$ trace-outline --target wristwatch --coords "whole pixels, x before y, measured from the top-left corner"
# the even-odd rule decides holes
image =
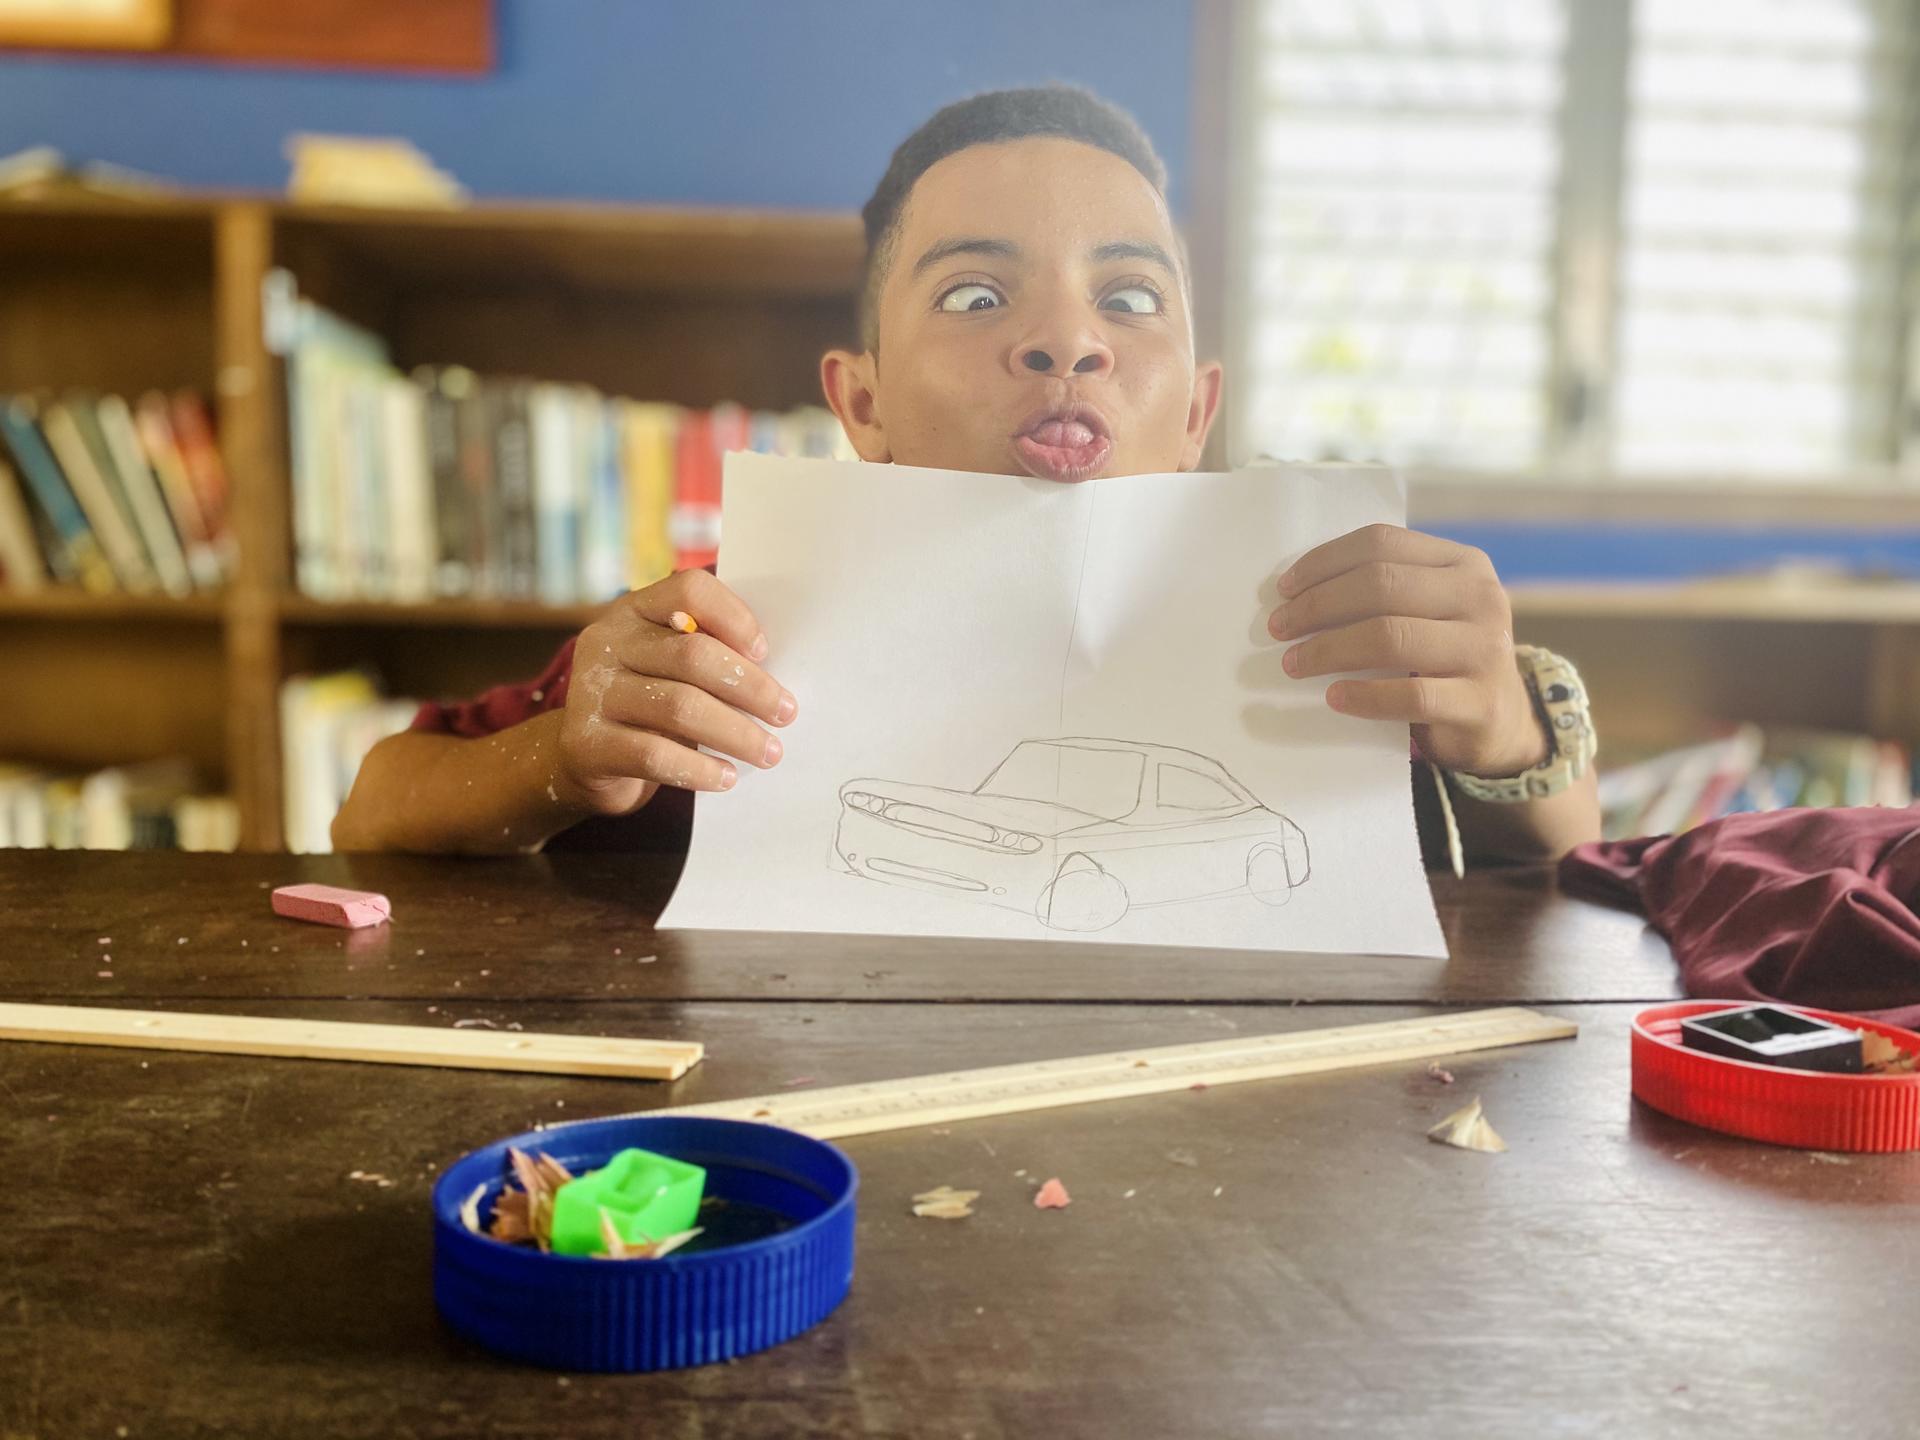
[[[1546,798],[1564,791],[1584,775],[1598,751],[1585,688],[1575,667],[1567,659],[1540,647],[1516,645],[1514,657],[1536,713],[1549,738],[1550,752],[1542,762],[1512,777],[1488,779],[1457,772],[1448,772],[1461,792],[1471,798],[1492,803],[1519,803]]]

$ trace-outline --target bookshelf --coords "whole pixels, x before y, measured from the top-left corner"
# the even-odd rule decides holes
[[[131,394],[158,387],[192,389],[216,398],[237,551],[236,571],[220,594],[183,597],[0,592],[0,669],[11,693],[0,711],[0,757],[87,768],[183,754],[239,800],[243,847],[271,851],[283,839],[277,691],[288,674],[372,664],[397,694],[456,695],[534,671],[598,609],[511,600],[321,603],[292,590],[285,374],[264,340],[263,282],[275,266],[291,270],[302,292],[383,336],[400,366],[455,361],[478,370],[592,384],[607,392],[707,408],[726,399],[769,410],[816,403],[819,353],[851,337],[862,242],[854,216],[531,206],[420,213],[305,206],[246,196],[193,196],[136,202],[82,197],[0,203],[0,393],[74,387]]]
[[[237,548],[236,572],[221,594],[180,597],[0,592],[0,758],[92,767],[184,754],[238,798],[244,847],[275,850],[283,839],[277,692],[288,675],[372,664],[397,694],[452,696],[532,673],[598,609],[507,600],[319,601],[293,591],[285,375],[264,341],[263,280],[275,266],[292,271],[302,292],[385,338],[399,366],[454,361],[479,370],[593,384],[606,392],[706,408],[725,399],[772,410],[816,402],[820,351],[851,337],[861,246],[854,216],[533,206],[416,213],[303,206],[246,196],[192,196],[140,202],[85,198],[0,203],[0,392],[75,387],[132,394],[156,387],[189,388],[216,397]],[[1512,591],[1521,634],[1580,661],[1611,753],[1683,743],[1719,719],[1868,731],[1920,747],[1920,585],[1729,582],[1682,585],[1526,585]],[[1625,515],[1648,519],[1920,517],[1920,491],[1685,494],[1562,486],[1480,486],[1443,477],[1414,485],[1414,522]]]

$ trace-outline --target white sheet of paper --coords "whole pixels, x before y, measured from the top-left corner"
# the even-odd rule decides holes
[[[768,668],[800,701],[781,762],[769,772],[741,763],[734,791],[698,797],[690,858],[659,927],[1080,940],[1184,946],[1442,956],[1447,953],[1417,850],[1406,725],[1341,717],[1323,703],[1327,679],[1291,680],[1265,627],[1279,573],[1309,547],[1371,522],[1404,523],[1405,489],[1397,474],[1377,467],[1329,466],[1119,477],[1070,486],[1020,477],[736,454],[726,458],[721,577],[754,610],[771,642]]]

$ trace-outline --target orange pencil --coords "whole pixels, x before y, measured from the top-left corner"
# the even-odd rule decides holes
[[[669,628],[685,634],[695,633],[698,629],[697,623],[691,615],[683,611],[676,610],[669,615],[668,623]]]

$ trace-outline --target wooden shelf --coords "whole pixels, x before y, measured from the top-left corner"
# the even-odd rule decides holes
[[[224,599],[218,594],[198,594],[184,597],[125,593],[97,594],[73,588],[56,587],[24,592],[0,589],[0,619],[69,620],[99,623],[129,621],[211,625],[223,619]]]
[[[700,292],[736,299],[743,296],[843,298],[858,286],[864,234],[852,215],[711,210],[649,210],[585,205],[489,206],[477,209],[408,211],[287,205],[275,207],[277,224],[294,243],[321,241],[339,258],[403,284],[443,290],[564,289],[616,296]]]
[[[552,606],[536,602],[509,600],[442,600],[413,603],[377,601],[323,601],[291,594],[280,601],[280,614],[287,623],[308,626],[398,627],[430,627],[576,631],[595,621],[607,606],[603,605]]]
[[[590,624],[603,607],[486,600],[328,603],[293,594],[285,370],[264,344],[263,283],[275,268],[289,270],[302,292],[382,335],[399,367],[457,362],[485,372],[584,382],[637,398],[775,408],[818,401],[818,356],[851,338],[863,240],[856,216],[520,204],[447,211],[387,211],[294,205],[270,196],[184,194],[142,199],[77,196],[0,203],[0,391],[69,386],[124,393],[186,386],[218,397],[220,446],[231,477],[237,565],[226,594],[184,598],[0,592],[0,673],[11,683],[0,712],[0,753],[99,765],[146,755],[189,754],[240,801],[244,847],[270,851],[281,846],[280,684],[288,674],[362,664],[382,671],[402,693],[451,697],[538,672],[562,635]],[[1804,579],[1688,585],[1519,585],[1512,590],[1519,637],[1561,650],[1580,662],[1594,694],[1604,744],[1672,744],[1721,717],[1871,730],[1920,745],[1920,584],[1825,584]],[[1539,485],[1528,491],[1423,483],[1413,489],[1415,520],[1642,517],[1680,523],[1765,518],[1785,503],[1776,495]],[[1920,514],[1920,487],[1793,497],[1790,518],[1866,525]]]
[[[1515,615],[1526,619],[1548,618],[1656,620],[1671,619],[1745,620],[1784,623],[1849,623],[1873,625],[1920,625],[1920,582],[1851,582],[1817,583],[1744,579],[1672,584],[1583,583],[1571,584],[1522,583],[1508,587]]]

